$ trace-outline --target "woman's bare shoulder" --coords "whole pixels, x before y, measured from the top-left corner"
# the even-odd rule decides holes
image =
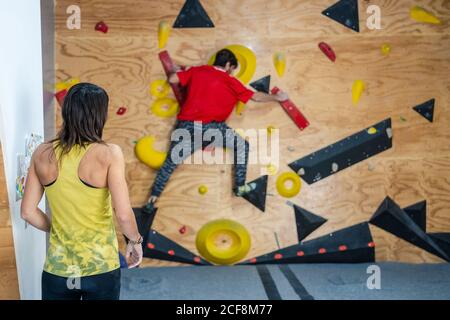
[[[123,153],[121,147],[115,144],[109,143],[105,143],[103,144],[96,144],[97,154],[99,160],[105,165],[109,165],[113,162],[119,157],[123,156]]]
[[[45,158],[52,160],[54,155],[53,144],[50,142],[43,142],[45,143],[41,143],[35,150],[33,154],[33,158],[36,159],[41,160]]]

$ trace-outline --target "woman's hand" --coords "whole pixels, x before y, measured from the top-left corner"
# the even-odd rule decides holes
[[[127,245],[126,250],[126,258],[128,266],[128,268],[134,268],[140,265],[142,261],[143,257],[143,255],[142,244],[134,244],[130,241]]]

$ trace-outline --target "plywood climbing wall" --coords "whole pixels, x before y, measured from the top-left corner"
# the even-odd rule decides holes
[[[426,199],[428,203],[428,230],[432,232],[450,232],[450,77],[450,5],[446,0],[375,0],[359,1],[361,32],[356,33],[321,15],[323,10],[333,4],[334,0],[295,1],[285,0],[202,0],[203,5],[216,26],[212,29],[173,29],[167,49],[179,64],[196,65],[205,63],[213,52],[229,44],[242,44],[251,48],[257,56],[257,68],[254,80],[270,74],[273,84],[286,90],[312,124],[301,133],[276,103],[258,104],[250,102],[242,116],[233,115],[227,123],[234,128],[265,128],[270,125],[280,129],[280,172],[289,171],[288,163],[389,117],[393,121],[394,148],[312,185],[304,183],[300,194],[290,201],[328,219],[327,223],[310,235],[310,239],[369,219],[383,199],[388,195],[402,206]],[[110,116],[105,132],[105,139],[122,147],[126,157],[126,173],[133,205],[140,207],[146,200],[156,172],[140,163],[133,154],[134,141],[149,133],[158,138],[157,148],[166,149],[174,119],[159,119],[148,110],[153,100],[148,91],[151,81],[163,78],[163,70],[157,56],[157,28],[160,20],[175,21],[184,0],[153,1],[143,0],[56,0],[56,73],[58,81],[76,77],[103,86],[110,94]],[[253,243],[249,258],[298,242],[293,211],[275,189],[276,176],[269,177],[267,208],[264,214],[245,201],[231,195],[232,169],[230,165],[183,165],[176,171],[159,202],[159,210],[153,226],[158,231],[195,252],[195,234],[204,223],[217,218],[231,218],[244,224],[251,233]],[[376,256],[378,261],[437,262],[441,260],[375,227],[371,227],[376,245]],[[415,4],[422,5],[438,15],[444,23],[439,26],[421,24],[409,19],[409,8]],[[435,121],[431,124],[410,108],[434,97],[436,101]],[[81,7],[81,30],[69,30],[66,26],[66,8],[74,3]],[[382,30],[368,30],[366,8],[373,3],[381,8]],[[277,76],[272,63],[272,56],[275,51],[285,52],[287,59],[286,75],[282,78]],[[352,105],[351,86],[355,79],[365,80],[367,89],[357,107]],[[317,49],[320,41],[328,42],[337,53],[337,61],[333,64]],[[102,19],[110,26],[107,34],[94,31],[95,24]],[[248,180],[252,180],[260,176],[260,166],[254,165],[249,168]],[[379,50],[384,43],[389,43],[393,49],[389,56],[383,56]],[[209,192],[202,197],[196,190],[200,184],[208,185]],[[147,260],[145,265],[174,265],[167,262]],[[123,105],[129,109],[120,117],[114,112]],[[178,232],[182,226],[188,227],[185,235]]]

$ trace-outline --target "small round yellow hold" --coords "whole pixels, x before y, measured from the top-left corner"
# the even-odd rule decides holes
[[[389,54],[391,51],[391,46],[388,44],[383,44],[381,48],[381,51],[383,55],[389,55]]]
[[[270,164],[266,167],[268,175],[275,175],[277,173],[278,169],[275,165],[271,164]]]
[[[163,98],[167,96],[170,90],[170,87],[167,81],[165,80],[159,79],[161,80],[155,80],[151,83],[150,88],[150,92],[153,97],[158,98]]]
[[[203,185],[201,185],[200,187],[199,185],[198,192],[202,195],[206,194],[208,191],[208,190],[207,186]]]
[[[372,134],[370,135],[377,133],[377,129],[374,127],[372,127],[367,130],[368,134]]]

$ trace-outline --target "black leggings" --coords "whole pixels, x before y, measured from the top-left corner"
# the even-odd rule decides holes
[[[53,275],[44,271],[42,275],[42,300],[119,300],[120,292],[120,283],[121,273],[119,268],[115,270],[102,274],[77,278],[70,278]]]

